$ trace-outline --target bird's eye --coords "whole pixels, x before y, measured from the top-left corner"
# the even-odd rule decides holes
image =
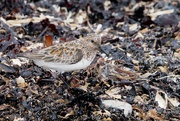
[[[94,43],[94,40],[91,40],[92,43]]]

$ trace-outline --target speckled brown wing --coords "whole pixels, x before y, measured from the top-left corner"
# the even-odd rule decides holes
[[[70,47],[72,48],[68,47],[59,47],[61,48],[56,48],[52,49],[49,51],[49,55],[52,56],[53,60],[54,59],[53,61],[56,62],[63,64],[73,64],[78,62],[83,58],[83,54],[82,50],[74,47],[75,48]],[[41,59],[44,60],[46,62],[52,61],[52,60],[50,60],[48,55],[47,55]]]
[[[44,62],[56,62],[62,64],[73,64],[79,62],[83,57],[83,53],[81,49],[71,46],[72,47],[68,47],[61,45],[58,46],[54,46],[43,49],[38,52],[29,53],[28,52],[25,56],[32,59],[33,60],[44,60]]]

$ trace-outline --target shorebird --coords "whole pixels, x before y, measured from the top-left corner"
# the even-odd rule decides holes
[[[99,35],[93,34],[88,34],[87,36],[82,38],[67,42],[62,43],[42,49],[38,51],[30,53],[25,53],[24,56],[29,58],[29,59],[33,60],[35,64],[41,67],[52,70],[55,70],[59,72],[67,72],[76,70],[83,69],[89,66],[92,62],[96,56],[96,55],[99,50],[101,42],[101,38]]]

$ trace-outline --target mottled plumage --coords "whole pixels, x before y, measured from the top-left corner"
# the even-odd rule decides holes
[[[77,39],[73,41],[62,43],[52,46],[42,49],[36,52],[31,53],[27,53],[23,56],[27,57],[35,62],[36,65],[41,66],[45,68],[55,70],[59,72],[63,72],[72,71],[80,69],[83,69],[87,67],[91,64],[95,57],[99,49],[100,43],[101,43],[101,39],[100,36],[94,34],[90,34],[83,38]]]

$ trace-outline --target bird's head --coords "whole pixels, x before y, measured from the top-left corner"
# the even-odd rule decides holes
[[[85,38],[85,42],[86,40],[88,45],[86,46],[88,46],[95,49],[96,50],[98,50],[101,45],[101,36],[96,34],[88,34]]]

